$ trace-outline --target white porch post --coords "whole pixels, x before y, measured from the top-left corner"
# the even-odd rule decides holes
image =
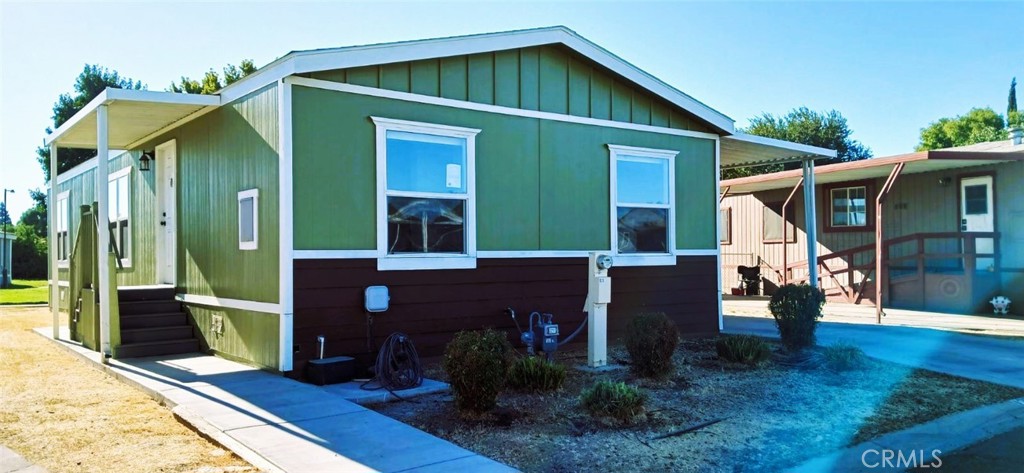
[[[100,337],[101,358],[104,362],[111,353],[109,284],[110,273],[109,256],[110,240],[109,236],[108,197],[108,157],[109,153],[108,140],[108,107],[105,103],[96,108],[97,132],[97,165],[95,177],[95,192],[98,205],[97,214],[97,246],[98,278],[97,291],[99,295]]]
[[[810,158],[803,161],[804,193],[805,231],[807,243],[808,284],[813,287],[818,288],[817,243],[816,218],[816,192],[814,170],[814,159]]]
[[[59,338],[60,333],[59,322],[59,281],[56,227],[56,207],[58,164],[58,148],[55,142],[49,145],[50,159],[49,194],[47,203],[48,215],[48,248],[51,286],[50,291],[50,297],[52,317],[52,335],[55,340]]]

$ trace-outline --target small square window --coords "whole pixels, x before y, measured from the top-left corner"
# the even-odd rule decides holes
[[[259,193],[257,188],[238,192],[238,201],[239,249],[244,250],[254,250],[258,249],[258,203]]]

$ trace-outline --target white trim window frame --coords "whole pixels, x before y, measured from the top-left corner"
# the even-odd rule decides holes
[[[132,206],[132,167],[129,166],[108,175],[108,226],[113,233],[111,241],[115,241],[121,258],[122,267],[127,268],[133,266],[131,257],[133,239],[131,210]]]
[[[238,238],[239,250],[257,250],[258,246],[259,224],[258,220],[259,208],[259,190],[255,188],[238,192],[237,196],[238,208]],[[246,222],[246,209],[250,214]],[[248,226],[249,232],[245,232]],[[250,204],[245,204],[247,200]]]
[[[869,223],[867,220],[868,213],[867,200],[867,186],[852,186],[850,187],[834,188],[830,189],[829,202],[831,226],[839,228],[850,228],[867,227]],[[845,205],[843,212],[845,215],[845,222],[837,223],[836,218],[836,208],[835,203],[839,192],[843,193],[838,198],[842,198]],[[863,201],[862,211],[856,211],[857,207],[854,204],[854,197],[851,197],[852,191],[860,190],[859,199]],[[858,222],[856,217],[859,213],[862,219]]]
[[[678,151],[646,148],[608,144],[610,159],[610,228],[612,252],[615,256],[615,266],[667,266],[676,264],[676,242],[675,161]],[[654,216],[658,220],[658,214],[664,212],[665,233],[664,240],[664,251],[653,251],[636,248],[641,243],[634,233],[634,238],[626,239],[620,228],[620,209],[630,209],[626,214],[638,211],[647,213],[646,217]],[[637,194],[629,191],[624,197],[619,189],[620,179],[619,163],[628,163],[646,165],[659,165],[663,172],[661,187],[651,183],[646,190],[661,189],[660,194],[652,199],[629,198],[629,194]],[[627,175],[622,177],[621,183],[628,185]]]
[[[468,128],[375,117],[370,117],[376,126],[375,144],[376,150],[376,224],[378,270],[475,269],[477,256],[476,227],[475,152],[475,137],[481,130]],[[389,135],[396,141],[447,144],[461,141],[464,152],[460,163],[445,163],[443,176],[437,176],[437,182],[445,185],[403,182],[394,176],[389,183],[388,168],[388,149]],[[391,222],[395,217],[389,214],[389,202],[406,202],[403,208],[443,201],[461,201],[461,216],[458,216],[458,206],[449,209],[443,205],[422,214],[420,228],[423,236],[419,244],[421,251],[399,251],[395,249],[406,243],[400,241],[398,228],[391,236]],[[437,214],[433,221],[449,220],[448,225],[455,225],[461,217],[462,243],[460,252],[445,251],[431,252],[429,246],[431,229],[427,227],[428,214]],[[431,164],[428,160],[418,164]]]
[[[70,244],[70,222],[69,203],[70,191],[64,191],[57,195],[55,208],[57,212],[55,216],[56,239],[58,267],[63,268],[69,267],[69,263],[71,251]]]

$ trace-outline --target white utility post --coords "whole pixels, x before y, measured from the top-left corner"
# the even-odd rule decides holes
[[[60,299],[57,245],[56,220],[57,177],[58,173],[58,148],[55,142],[49,145],[50,159],[49,193],[47,205],[48,210],[49,240],[49,272],[51,284],[50,291],[50,298],[52,317],[52,333],[54,340],[58,339],[60,334],[59,317],[59,307]]]
[[[814,167],[814,158],[808,158],[803,161],[802,165],[803,169],[804,195],[805,229],[805,233],[807,241],[808,283],[811,287],[819,287],[818,278],[817,252],[816,211],[815,184]]]
[[[607,306],[611,298],[611,277],[607,274],[613,263],[610,255],[604,253],[590,252],[588,262],[588,293],[584,308],[584,311],[588,313],[588,366],[593,368],[607,366]]]
[[[105,103],[96,108],[97,131],[97,165],[95,177],[95,192],[98,205],[97,212],[97,259],[98,267],[97,296],[99,300],[100,334],[100,357],[102,362],[106,363],[107,359],[111,354],[109,280],[110,282],[109,251],[110,245],[108,187],[108,157],[109,153],[108,138],[108,107]]]

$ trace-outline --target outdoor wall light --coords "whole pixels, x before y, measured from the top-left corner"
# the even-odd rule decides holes
[[[942,177],[937,181],[939,181],[939,185],[944,187],[949,185],[951,182],[951,178],[949,177]]]
[[[151,169],[150,166],[151,161],[155,161],[155,159],[150,152],[143,152],[142,156],[139,159],[139,167],[140,171],[148,171]]]

